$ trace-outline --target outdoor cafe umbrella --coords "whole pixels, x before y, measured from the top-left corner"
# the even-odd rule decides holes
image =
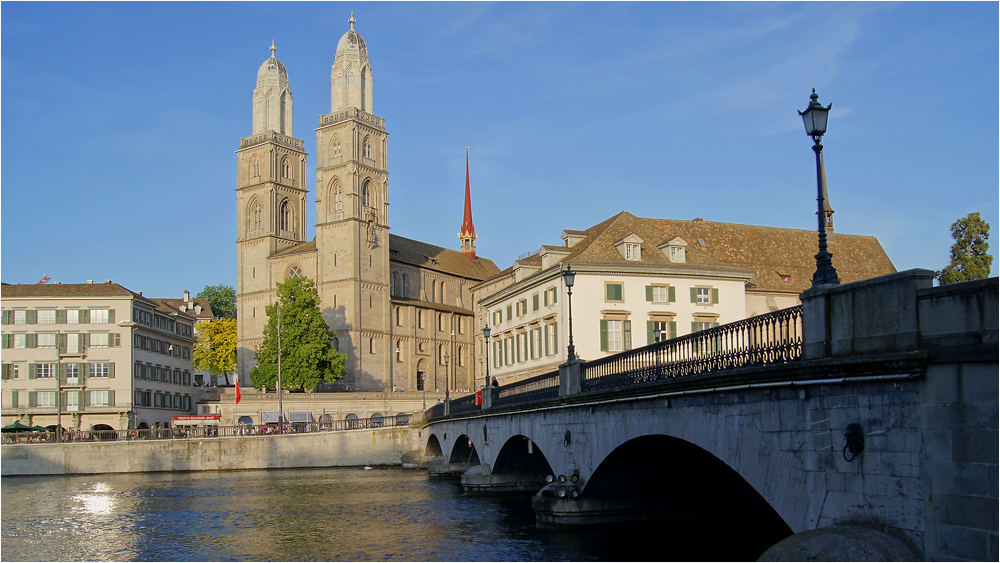
[[[46,427],[38,426],[37,425],[29,429],[32,431],[37,432],[54,432],[54,430]]]
[[[15,422],[7,426],[0,428],[0,431],[5,432],[18,432],[29,431],[33,428],[23,425],[18,421]]]

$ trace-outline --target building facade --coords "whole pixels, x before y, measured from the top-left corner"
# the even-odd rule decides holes
[[[166,298],[156,298],[155,301],[177,312],[182,313],[194,319],[194,339],[198,340],[199,326],[216,318],[208,300],[192,298],[188,290],[184,290],[182,299]],[[212,386],[218,383],[223,384],[227,383],[224,376],[218,376],[219,381],[215,381],[212,375],[206,371],[193,369],[194,386]]]
[[[2,420],[5,425],[17,420],[27,425],[86,430],[141,428],[168,426],[173,417],[192,412],[192,355],[194,318],[109,281],[102,284],[2,285],[2,293]]]
[[[332,345],[348,356],[345,379],[333,388],[366,391],[429,389],[471,389],[473,385],[473,304],[471,287],[499,271],[491,261],[474,255],[474,235],[462,227],[464,253],[389,234],[389,184],[385,120],[373,114],[373,75],[366,45],[350,18],[351,27],[339,40],[331,75],[331,112],[320,116],[317,129],[316,206],[316,236],[306,242],[306,156],[303,141],[292,137],[292,95],[286,68],[273,54],[260,66],[253,98],[253,135],[242,139],[237,153],[238,377],[247,386],[266,323],[265,307],[276,299],[276,284],[298,275],[314,279],[328,326],[337,333]]]
[[[542,246],[537,253],[516,261],[512,267],[474,287],[479,327],[490,325],[488,349],[484,334],[477,334],[477,381],[485,383],[487,354],[490,374],[503,383],[552,371],[567,360],[569,307],[568,292],[562,274],[569,267],[575,274],[572,311],[574,345],[579,358],[590,360],[797,304],[799,294],[808,288],[815,266],[816,232],[713,222],[643,219],[624,211],[584,231],[564,230],[561,246]],[[838,235],[836,246],[831,245],[838,274],[845,283],[896,272],[875,237]]]

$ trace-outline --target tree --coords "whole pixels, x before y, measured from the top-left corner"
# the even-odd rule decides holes
[[[233,319],[237,318],[236,297],[235,291],[231,286],[221,285],[207,285],[195,298],[207,300],[216,318],[224,318]]]
[[[951,264],[938,274],[941,285],[988,278],[993,258],[988,252],[989,246],[988,242],[990,225],[981,218],[979,213],[975,212],[955,222],[951,227],[952,234],[956,242],[951,249]]]
[[[310,389],[324,382],[331,383],[340,379],[345,375],[344,365],[347,357],[331,347],[331,341],[335,334],[327,325],[322,316],[319,306],[319,297],[313,281],[302,277],[295,277],[277,285],[278,302],[267,306],[265,310],[268,318],[264,331],[264,337],[257,355],[257,365],[250,371],[250,380],[255,387],[272,388],[276,386],[278,371],[278,308],[280,304],[281,365],[282,389]]]
[[[236,370],[237,327],[235,319],[219,318],[197,324],[197,340],[194,347],[193,354],[194,365],[197,370],[206,371],[214,376],[225,375],[227,386],[229,382],[229,374]]]

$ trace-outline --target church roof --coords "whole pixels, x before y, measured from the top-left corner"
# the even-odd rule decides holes
[[[474,259],[459,251],[453,250],[390,234],[389,244],[390,252],[390,260],[475,280],[483,280],[496,274],[499,270],[491,260],[481,257]]]
[[[818,251],[818,236],[817,231],[694,220],[643,219],[649,224],[658,228],[669,236],[680,236],[688,242],[688,251],[693,247],[719,260],[757,272],[748,289],[800,293],[811,287],[812,276],[816,269],[815,255]],[[833,263],[842,282],[846,283],[894,273],[896,269],[875,237],[836,233],[829,245]],[[782,280],[782,275],[790,278],[788,284]]]
[[[271,52],[271,56],[263,62],[258,71],[257,80],[257,84],[258,88],[265,86],[265,84],[277,85],[279,89],[289,89],[289,83],[288,74],[284,65],[274,56],[275,47],[272,41]]]
[[[353,11],[349,20],[350,28],[339,40],[337,47],[336,55],[341,55],[345,54],[349,51],[358,51],[358,60],[367,60],[368,57],[366,45],[364,40],[353,28],[355,21]]]
[[[299,243],[277,251],[271,254],[270,257],[276,257],[305,252],[316,251],[316,244],[315,239],[311,241]]]

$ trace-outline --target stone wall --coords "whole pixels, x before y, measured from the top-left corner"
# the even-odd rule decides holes
[[[5,445],[0,448],[0,472],[3,476],[157,472],[176,471],[223,471],[228,470],[359,466],[370,465],[399,465],[403,454],[413,449],[410,428],[388,428],[376,430],[361,430],[278,436],[261,436],[224,438],[59,444]]]

